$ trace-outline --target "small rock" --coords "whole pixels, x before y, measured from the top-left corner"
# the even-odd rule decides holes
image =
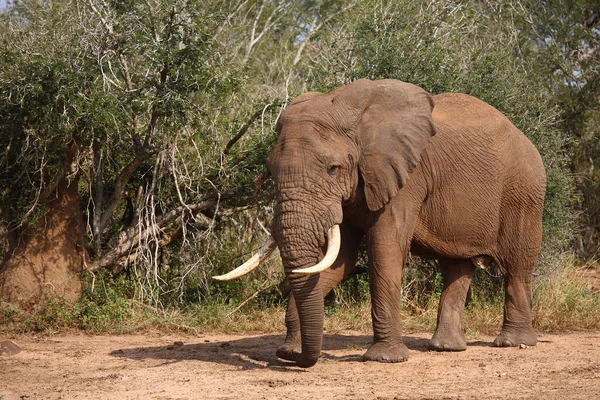
[[[503,377],[507,376],[507,372],[500,372],[498,375],[498,377]]]
[[[171,345],[167,346],[167,349],[171,350],[175,348],[175,347],[179,347],[183,346],[183,342],[181,341],[176,341]]]
[[[14,343],[10,341],[1,341],[0,344],[0,356],[11,356],[17,354],[21,352],[21,348],[17,345]]]
[[[519,343],[519,349],[528,349],[526,348],[530,347],[525,344],[521,343],[520,345]]]

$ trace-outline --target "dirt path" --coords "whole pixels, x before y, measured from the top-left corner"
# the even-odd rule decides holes
[[[27,336],[10,339],[22,347],[22,353],[9,357],[0,357],[0,399],[289,399],[411,399],[436,398],[455,399],[600,399],[600,333],[581,333],[565,335],[544,335],[537,346],[524,349],[499,349],[490,347],[491,337],[470,338],[468,351],[458,353],[436,353],[425,351],[429,334],[410,334],[404,339],[411,352],[410,361],[399,364],[364,363],[359,359],[372,338],[363,334],[345,332],[326,335],[322,359],[313,368],[305,370],[277,359],[273,352],[283,339],[282,335],[255,335],[251,336],[207,335],[199,337],[153,335],[101,336],[67,335],[38,340]]]

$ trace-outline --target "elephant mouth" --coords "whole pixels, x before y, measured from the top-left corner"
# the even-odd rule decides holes
[[[340,250],[341,242],[340,226],[336,224],[331,227],[327,233],[327,250],[325,255],[322,260],[313,266],[305,268],[292,270],[293,273],[308,275],[312,275],[320,273],[331,267],[337,258]],[[265,260],[270,256],[277,246],[276,241],[270,236],[257,253],[252,256],[249,260],[228,273],[217,276],[213,276],[213,280],[226,281],[238,278],[250,272],[256,268]]]
[[[308,275],[317,274],[326,270],[333,265],[339,254],[341,243],[341,237],[339,225],[336,224],[329,229],[327,233],[327,250],[325,255],[321,261],[314,266],[305,268],[292,270],[292,273],[296,273]]]

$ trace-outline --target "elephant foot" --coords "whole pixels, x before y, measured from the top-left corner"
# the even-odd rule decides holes
[[[395,363],[407,361],[409,357],[409,349],[401,342],[392,344],[381,342],[377,342],[372,345],[363,356],[363,361],[373,361],[389,363]]]
[[[524,344],[528,346],[532,346],[536,345],[537,341],[537,336],[533,328],[529,327],[530,328],[518,329],[503,329],[493,342],[493,346],[498,347],[513,347],[521,345],[519,344]]]
[[[300,344],[286,342],[278,348],[276,352],[276,356],[282,359],[290,361],[296,361],[298,357],[301,353],[301,348]]]
[[[307,356],[303,354],[298,355],[296,359],[296,365],[303,368],[308,368],[313,366],[316,364],[320,357],[320,352],[318,355],[314,356]]]
[[[456,351],[464,351],[467,349],[467,345],[465,337],[462,332],[444,333],[439,333],[437,330],[429,342],[428,346],[429,350],[434,351],[447,351],[451,352]]]

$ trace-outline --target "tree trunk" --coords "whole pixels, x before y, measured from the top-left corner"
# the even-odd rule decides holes
[[[76,180],[69,181],[64,179],[44,204],[47,212],[37,222],[32,233],[9,254],[0,268],[0,299],[24,308],[28,307],[48,296],[57,296],[76,301],[81,295],[82,286],[78,273],[83,270],[84,259],[87,255],[84,237],[84,222],[80,206]]]

